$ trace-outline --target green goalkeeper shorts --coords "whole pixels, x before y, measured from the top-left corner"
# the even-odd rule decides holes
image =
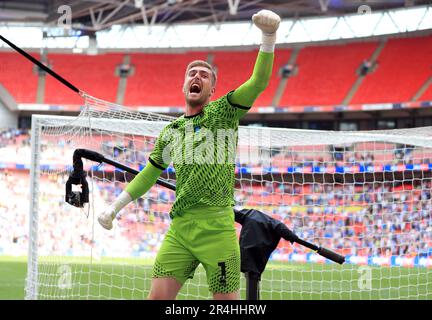
[[[233,209],[229,207],[195,207],[186,211],[180,216],[175,216],[157,255],[153,269],[153,278],[173,277],[183,285],[187,279],[192,278],[197,267],[201,262],[205,270],[209,289],[213,293],[230,293],[239,290],[240,284],[240,253],[239,242],[235,230]]]

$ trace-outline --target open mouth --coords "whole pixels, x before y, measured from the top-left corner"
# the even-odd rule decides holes
[[[190,93],[200,94],[199,93],[201,92],[201,88],[199,84],[197,83],[195,83],[191,85],[190,88]]]

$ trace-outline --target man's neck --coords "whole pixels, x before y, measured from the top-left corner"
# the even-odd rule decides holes
[[[185,116],[188,117],[190,117],[198,114],[201,113],[204,108],[205,105],[197,106],[198,107],[193,107],[188,104],[186,104]]]

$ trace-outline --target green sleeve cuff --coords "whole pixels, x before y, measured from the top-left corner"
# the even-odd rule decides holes
[[[160,165],[156,162],[150,157],[149,156],[149,161],[152,165],[158,169],[159,169],[163,171],[167,168],[164,168],[164,167]]]
[[[125,191],[129,193],[133,200],[140,198],[143,194],[147,193],[149,190],[156,182],[163,170],[153,165],[151,160],[146,165],[141,171],[126,187]]]
[[[227,94],[227,100],[229,104],[233,107],[241,110],[245,110],[247,111],[252,107],[250,106],[245,106],[233,103],[231,100],[232,99],[231,97],[235,91],[233,90]]]

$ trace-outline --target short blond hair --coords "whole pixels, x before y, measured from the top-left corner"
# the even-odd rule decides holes
[[[216,71],[214,67],[205,61],[201,60],[195,60],[191,62],[190,62],[187,67],[186,70],[186,74],[192,68],[198,66],[204,67],[210,70],[211,70],[212,78],[212,83],[215,87],[217,79],[216,72]]]

